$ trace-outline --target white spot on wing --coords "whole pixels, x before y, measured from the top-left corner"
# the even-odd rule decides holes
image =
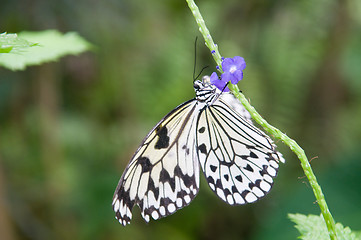
[[[232,196],[233,195],[228,195],[227,198],[227,202],[231,205],[235,204],[234,203],[234,200]]]
[[[175,205],[172,203],[171,202],[168,206],[168,211],[171,213],[173,213],[176,209]]]
[[[181,198],[177,198],[176,203],[177,207],[181,207],[183,204],[183,202]]]
[[[189,195],[185,195],[184,198],[184,199],[187,204],[190,203],[191,199]]]
[[[126,213],[126,207],[123,203],[123,200],[121,200],[120,203],[119,211],[121,216],[124,216]]]
[[[255,202],[257,199],[257,197],[251,192],[247,194],[245,198],[245,200],[249,203]]]
[[[234,193],[233,195],[235,200],[237,204],[243,204],[246,202],[244,200],[239,193]]]
[[[157,211],[153,211],[152,214],[151,214],[153,219],[156,220],[159,218],[159,215]]]
[[[276,169],[279,167],[278,163],[275,161],[272,160],[269,162],[272,167]]]
[[[272,176],[275,177],[277,173],[275,169],[271,167],[269,167],[268,166],[267,171],[271,177]]]
[[[258,187],[254,187],[253,186],[252,191],[256,196],[260,198],[260,197],[264,196],[264,194]]]
[[[118,199],[116,199],[115,203],[113,203],[114,208],[113,206],[113,208],[116,213],[119,209],[120,204]]]
[[[159,209],[160,214],[163,216],[166,214],[165,207],[163,206],[162,205]]]
[[[267,192],[271,189],[271,185],[264,181],[263,180],[260,184],[261,189],[266,192]]]
[[[222,189],[218,188],[216,190],[217,195],[223,200],[226,201],[226,198]]]
[[[264,175],[263,177],[265,181],[266,180],[268,183],[272,183],[273,181],[272,177],[268,175]]]

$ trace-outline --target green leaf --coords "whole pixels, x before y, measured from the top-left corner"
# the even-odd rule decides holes
[[[301,214],[288,214],[288,217],[297,225],[295,226],[301,234],[300,239],[307,240],[318,240],[329,239],[328,231],[322,215],[319,216],[315,215],[308,215],[308,216]],[[352,232],[349,227],[345,227],[340,223],[336,223],[336,233],[339,240],[356,240],[360,239],[360,232]]]
[[[92,47],[91,44],[74,32],[63,34],[55,30],[48,30],[40,32],[22,32],[17,35],[15,34],[6,34],[3,41],[0,42],[0,66],[2,66],[12,70],[24,70],[27,66],[36,65],[51,61],[55,61],[64,56],[71,54],[76,55],[88,50]]]
[[[8,52],[18,53],[22,51],[25,51],[27,48],[38,45],[27,41],[24,39],[18,37],[17,34],[11,34],[3,33],[1,34],[0,35],[0,54],[3,53],[10,53]]]

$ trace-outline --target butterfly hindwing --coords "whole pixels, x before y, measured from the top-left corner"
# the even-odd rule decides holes
[[[140,207],[143,218],[149,223],[150,217],[157,219],[172,214],[177,210],[189,204],[198,192],[199,186],[199,164],[197,160],[196,145],[194,134],[196,127],[196,118],[194,112],[197,104],[195,100],[191,100],[179,106],[163,118],[151,131],[146,137],[132,158],[119,182],[113,198],[113,208],[116,213],[116,217],[121,224],[125,225],[129,223],[132,216],[131,211],[135,204]]]
[[[199,161],[210,188],[223,200],[231,205],[235,205],[244,204],[256,201],[266,195],[270,190],[273,184],[273,178],[277,175],[278,167],[278,162],[283,160],[280,154],[276,152],[271,139],[253,125],[250,120],[242,116],[221,97],[217,101],[206,107],[201,112],[198,117],[197,126],[197,142]]]

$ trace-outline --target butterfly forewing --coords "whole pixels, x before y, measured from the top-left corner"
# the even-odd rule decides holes
[[[199,161],[210,188],[223,200],[231,205],[244,204],[256,201],[264,196],[270,191],[273,183],[273,178],[277,175],[279,157],[271,140],[263,132],[256,128],[247,120],[226,103],[224,99],[220,98],[215,102],[206,108],[199,114],[197,125],[197,141]]]
[[[131,212],[135,203],[140,207],[143,218],[148,222],[150,218],[157,219],[172,214],[178,209],[188,205],[198,192],[199,186],[199,164],[197,160],[196,146],[195,139],[193,135],[196,127],[196,120],[194,112],[197,104],[196,100],[191,100],[179,106],[160,121],[146,137],[131,160],[120,181],[113,197],[113,208],[116,213],[116,217],[121,224],[125,225],[129,223],[132,217]]]

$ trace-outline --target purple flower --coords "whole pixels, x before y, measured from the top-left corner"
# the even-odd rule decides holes
[[[224,92],[228,92],[229,90],[229,88],[228,87],[224,87],[227,85],[227,81],[223,81],[223,79],[220,79],[217,74],[216,72],[213,72],[210,77],[210,82],[214,85],[220,90]]]
[[[243,71],[241,70],[245,70],[246,64],[243,57],[237,56],[236,56],[232,58],[225,58],[222,62],[222,69],[224,72],[221,76],[222,81],[225,82],[229,82],[229,81],[233,84],[237,84],[243,77]]]

